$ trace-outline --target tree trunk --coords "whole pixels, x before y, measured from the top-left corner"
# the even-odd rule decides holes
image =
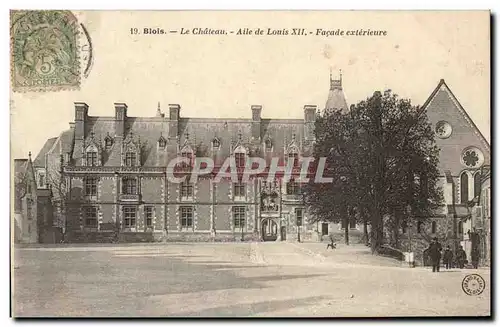
[[[378,249],[383,243],[383,225],[382,218],[380,214],[377,210],[374,210],[372,217],[372,222],[371,227],[372,225],[371,236],[371,247],[372,253],[375,253]]]
[[[369,245],[368,228],[368,224],[366,218],[364,218],[364,236],[363,236],[365,241],[365,245]]]
[[[396,211],[395,214],[396,222],[393,228],[394,228],[394,242],[395,248],[400,248],[400,241],[399,234],[400,230],[399,230],[401,223],[401,217],[400,212]],[[411,228],[411,226],[408,227]]]
[[[347,215],[346,214],[344,219],[345,223],[345,231],[344,229],[345,237],[345,244],[348,245],[349,245],[349,216]]]

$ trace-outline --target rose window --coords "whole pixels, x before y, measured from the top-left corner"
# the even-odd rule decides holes
[[[463,151],[461,158],[462,163],[466,166],[470,168],[474,168],[478,167],[482,165],[484,161],[484,157],[481,151],[478,149],[474,147],[469,147]]]
[[[452,127],[451,126],[448,122],[444,121],[439,121],[436,125],[435,131],[437,136],[440,138],[447,138],[451,135],[452,131]]]

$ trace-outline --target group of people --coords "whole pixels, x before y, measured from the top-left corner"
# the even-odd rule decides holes
[[[454,254],[449,244],[443,252],[441,244],[435,236],[426,251],[431,261],[432,267],[432,272],[438,272],[440,271],[441,258],[446,269],[449,269],[455,267],[460,268],[464,268],[467,262],[467,258],[466,253],[461,245],[455,254]],[[473,250],[471,253],[471,262],[474,268],[477,269],[479,260],[479,254],[477,250]]]

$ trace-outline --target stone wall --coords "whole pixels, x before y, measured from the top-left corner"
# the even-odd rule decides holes
[[[114,243],[118,241],[118,233],[114,231],[86,232],[88,231],[72,231],[65,235],[65,241],[72,243]]]

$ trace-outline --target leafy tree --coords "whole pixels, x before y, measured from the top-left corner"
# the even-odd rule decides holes
[[[47,181],[51,189],[52,193],[52,204],[54,208],[55,218],[56,222],[55,226],[62,227],[64,231],[66,227],[66,219],[67,209],[66,205],[68,193],[66,179],[62,176],[61,172],[61,168],[63,160],[63,156],[56,154],[49,154],[49,157],[47,161]]]
[[[28,175],[26,169],[21,170],[23,171],[16,172],[14,177],[15,203],[15,207],[17,208],[21,208],[22,204],[22,200],[27,193],[28,191],[28,186],[29,180]]]
[[[351,107],[349,112],[335,112],[319,117],[316,122],[316,142],[314,150],[314,158],[327,157],[327,172],[333,179],[333,184],[317,184],[312,181],[306,186],[306,204],[319,220],[338,222],[354,209],[359,220],[371,224],[371,241],[372,251],[376,251],[384,241],[384,230],[388,230],[397,236],[402,224],[408,224],[415,220],[425,221],[438,207],[442,201],[442,193],[437,183],[439,175],[437,166],[439,152],[434,140],[434,133],[426,115],[419,107],[412,106],[410,100],[399,98],[389,90],[383,93],[377,91],[369,98]]]

